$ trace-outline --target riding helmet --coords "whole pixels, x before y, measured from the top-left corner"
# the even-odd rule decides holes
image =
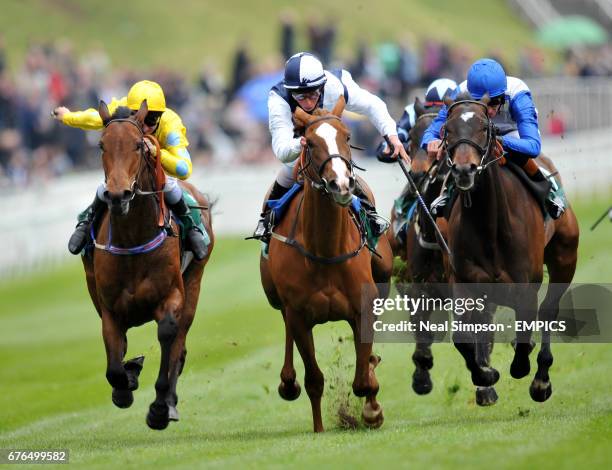
[[[492,98],[504,94],[507,88],[507,80],[505,72],[501,65],[493,59],[488,58],[484,58],[475,62],[469,69],[467,77],[467,88],[473,98],[478,99],[482,98],[487,93]]]
[[[326,83],[326,76],[321,62],[312,54],[305,52],[301,52],[294,55],[288,59],[285,66],[284,81],[283,83],[285,88],[291,90],[303,90],[319,88]]]
[[[425,106],[441,105],[445,96],[453,91],[457,86],[456,82],[450,79],[446,78],[440,78],[435,80],[431,83],[427,89],[425,97]]]
[[[136,82],[129,90],[127,97],[127,106],[133,110],[139,110],[142,101],[147,100],[148,111],[154,111],[163,112],[166,108],[165,96],[161,87],[158,83],[147,80]]]

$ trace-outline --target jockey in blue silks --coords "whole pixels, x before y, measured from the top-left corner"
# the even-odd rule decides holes
[[[467,90],[476,101],[488,94],[489,99],[487,106],[488,115],[496,128],[496,134],[509,159],[523,168],[534,181],[542,181],[545,177],[541,170],[533,160],[541,154],[541,138],[538,125],[538,115],[529,88],[521,79],[507,75],[501,65],[493,59],[483,58],[473,63],[468,72],[467,79],[460,84],[450,97],[454,98]],[[440,132],[447,118],[447,108],[444,106],[424,134],[421,145],[431,155],[441,158],[443,151],[441,145]],[[552,218],[558,218],[565,209],[563,201],[553,195],[547,199],[547,208]]]

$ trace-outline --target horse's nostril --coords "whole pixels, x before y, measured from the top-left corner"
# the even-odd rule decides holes
[[[336,180],[331,180],[328,184],[328,188],[333,192],[339,192],[340,190],[338,183],[337,184]]]
[[[351,176],[349,178],[349,188],[351,191],[354,190],[356,184],[356,180],[355,177]]]
[[[478,167],[475,163],[472,163],[470,166],[470,168],[472,172],[476,172]]]
[[[128,200],[130,199],[132,195],[132,191],[128,190],[124,190],[123,194],[123,198],[124,200]]]

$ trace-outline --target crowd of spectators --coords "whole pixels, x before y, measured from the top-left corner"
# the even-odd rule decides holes
[[[290,14],[281,16],[278,58],[260,60],[253,57],[246,43],[237,45],[230,73],[227,81],[212,62],[205,65],[195,79],[161,67],[145,72],[115,67],[101,45],[82,55],[77,55],[66,39],[50,44],[31,44],[20,67],[9,70],[5,53],[5,44],[0,36],[0,189],[38,184],[67,173],[100,166],[97,145],[98,135],[61,125],[50,117],[50,111],[61,104],[75,111],[97,106],[100,99],[124,96],[133,82],[146,78],[158,81],[165,91],[168,106],[180,114],[187,128],[195,168],[208,164],[250,164],[273,161],[267,129],[267,96],[269,88],[282,77],[283,60],[295,53],[298,28]],[[411,92],[442,76],[462,81],[477,54],[467,46],[446,44],[434,39],[425,40],[418,46],[410,36],[401,37],[398,41],[373,45],[363,42],[356,45],[354,56],[340,60],[336,52],[337,31],[334,25],[310,21],[305,29],[310,50],[321,58],[326,68],[345,67],[361,85],[387,101],[392,115],[398,117]],[[612,75],[612,47],[603,46],[596,50],[568,51],[558,73],[575,76]],[[528,78],[551,73],[546,67],[543,52],[535,46],[523,50],[518,60],[518,69],[514,70],[506,64],[502,54],[490,50],[488,55],[501,61],[509,73]],[[377,144],[374,129],[363,121],[352,121],[359,142],[372,148]]]

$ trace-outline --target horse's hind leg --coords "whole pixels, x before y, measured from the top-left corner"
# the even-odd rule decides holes
[[[380,357],[372,354],[372,342],[364,342],[361,336],[361,320],[349,322],[353,330],[356,356],[356,361],[355,376],[352,387],[353,391],[356,396],[366,398],[362,412],[364,423],[368,428],[378,428],[382,426],[384,419],[382,406],[377,402],[376,397],[379,390],[379,385],[374,370],[380,362]]]
[[[169,408],[166,402],[166,398],[170,388],[170,362],[171,350],[177,336],[179,328],[176,320],[172,314],[168,313],[158,322],[158,338],[161,348],[161,358],[159,374],[155,384],[156,394],[156,400],[150,405],[146,420],[147,424],[151,429],[161,430],[167,427],[169,420]]]
[[[278,387],[278,392],[281,397],[289,402],[295,400],[301,395],[301,388],[296,378],[296,372],[294,367],[293,358],[294,341],[285,315],[283,310],[283,318],[285,326],[285,334],[286,338],[285,345],[285,350],[284,363],[280,374],[281,382]]]
[[[133,395],[129,377],[122,362],[125,355],[127,346],[126,333],[126,329],[119,326],[115,320],[109,312],[103,310],[101,315],[102,319],[102,331],[107,357],[107,362],[106,377],[109,383],[113,387],[112,400],[115,405],[120,408],[127,408],[133,404]]]
[[[185,346],[186,336],[186,332],[181,328],[172,346],[170,355],[169,378],[170,386],[166,398],[166,403],[168,406],[168,419],[171,421],[179,421],[179,414],[177,408],[178,400],[177,389],[178,379],[184,367],[187,352]]]
[[[311,403],[313,419],[314,432],[324,432],[322,420],[321,407],[321,399],[324,388],[324,377],[316,361],[314,344],[311,327],[305,324],[304,320],[297,313],[290,311],[286,311],[286,318],[293,338],[304,363],[305,371],[304,384]]]
[[[577,260],[578,238],[579,240],[578,226],[572,210],[568,208],[563,216],[558,220],[555,234],[545,249],[545,262],[547,266],[549,275],[549,283],[546,296],[542,303],[538,312],[538,319],[544,321],[555,321],[559,312],[559,302],[573,278],[575,271]],[[542,402],[547,400],[552,395],[552,387],[549,375],[549,370],[553,363],[553,357],[550,346],[550,333],[545,330],[542,334],[541,347],[537,357],[538,368],[530,387],[530,395],[534,401]]]

